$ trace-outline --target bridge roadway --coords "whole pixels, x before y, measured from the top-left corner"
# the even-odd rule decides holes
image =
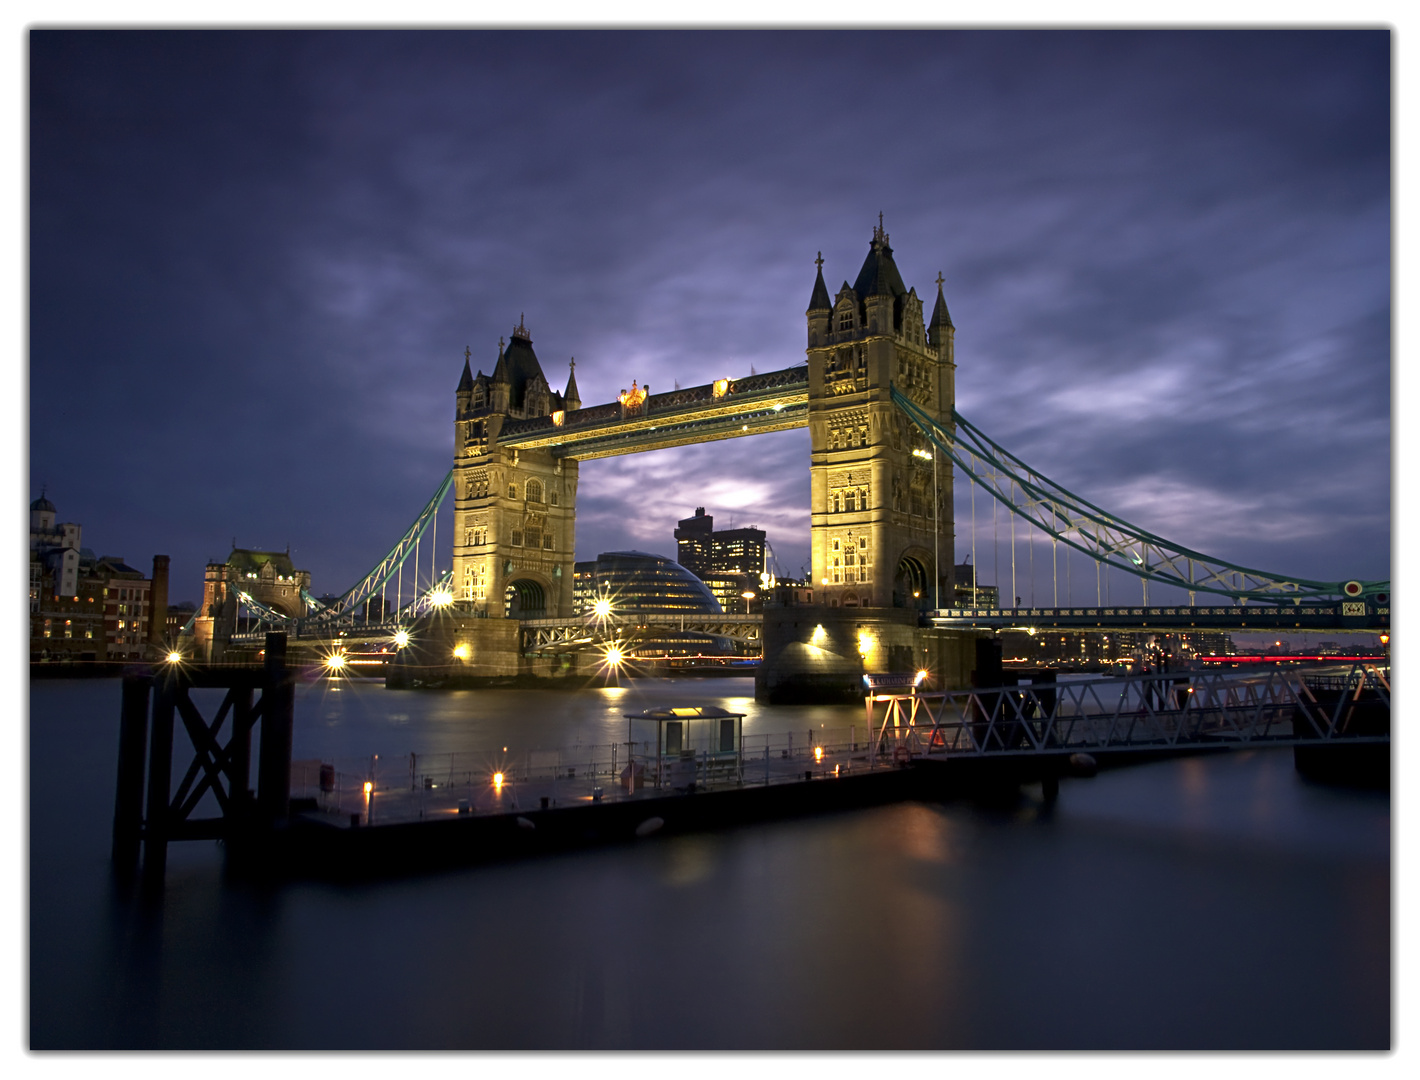
[[[1389,630],[1389,608],[1364,603],[1340,602],[1331,604],[1152,607],[969,609],[942,609],[923,613],[930,626],[953,629],[1006,630],[1126,631],[1176,633],[1191,631],[1264,632],[1295,630],[1342,632],[1381,632]],[[524,652],[555,651],[600,645],[636,630],[656,628],[725,637],[756,645],[762,637],[762,615],[687,616],[643,615],[614,624],[598,624],[588,616],[567,619],[529,619],[523,621]]]
[[[636,404],[611,403],[551,416],[507,421],[497,436],[499,446],[522,449],[545,448],[555,456],[587,460],[808,426],[808,367],[804,365],[732,380],[722,379],[705,385],[648,396]]]
[[[745,644],[759,644],[762,632],[762,615],[709,615],[687,616],[660,614],[643,614],[601,621],[586,615],[571,619],[526,619],[522,621],[523,649],[525,653],[564,652],[569,650],[607,645],[617,640],[629,641],[657,631],[721,637]]]
[[[1390,607],[1346,601],[1331,604],[1107,607],[971,609],[953,608],[924,612],[924,617],[931,626],[952,629],[1051,631],[1124,631],[1174,633],[1193,631],[1266,633],[1297,630],[1340,633],[1389,632]],[[757,644],[762,640],[762,615],[677,616],[649,614],[601,622],[586,614],[569,619],[537,618],[522,620],[523,652],[535,654],[601,646],[616,640],[640,636],[651,629],[728,638],[740,643]],[[309,644],[344,645],[392,641],[401,624],[392,622],[372,625],[350,624],[323,627],[314,634],[296,632],[293,636]],[[262,633],[233,635],[233,642],[259,642]]]
[[[1259,632],[1290,630],[1353,632],[1385,632],[1390,628],[1390,607],[1345,601],[1336,603],[1264,604],[1209,606],[1131,606],[1048,608],[949,608],[925,613],[932,626],[966,629],[1063,630],[1083,631],[1108,630],[1175,633],[1188,631]]]

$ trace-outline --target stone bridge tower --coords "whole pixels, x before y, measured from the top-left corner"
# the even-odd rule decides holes
[[[939,281],[931,322],[924,322],[922,299],[904,285],[880,219],[856,279],[831,297],[824,283],[821,256],[807,316],[811,453],[811,529],[813,585],[824,605],[848,608],[929,608],[935,605],[938,586],[944,604],[953,596],[954,535],[951,462],[938,459],[935,482],[930,443],[891,401],[890,384],[950,428],[954,404],[954,331]]]
[[[498,435],[506,420],[564,415],[581,407],[575,379],[575,362],[564,393],[551,389],[533,350],[531,338],[521,319],[505,349],[502,339],[492,376],[470,374],[468,352],[456,395],[454,484],[455,522],[453,553],[453,589],[456,611],[486,618],[567,617],[572,614],[575,512],[578,463],[543,450],[501,449]]]

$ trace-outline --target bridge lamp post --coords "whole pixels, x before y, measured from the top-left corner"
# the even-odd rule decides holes
[[[753,591],[747,590],[741,593],[746,605],[745,612],[746,616],[750,614],[750,602],[755,598],[756,594]]]

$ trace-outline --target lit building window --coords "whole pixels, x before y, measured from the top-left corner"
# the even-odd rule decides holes
[[[531,479],[527,482],[526,489],[526,500],[529,502],[535,502],[539,503],[543,501],[543,491],[542,484],[536,479]]]

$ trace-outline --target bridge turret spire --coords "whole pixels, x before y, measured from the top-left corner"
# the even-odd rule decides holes
[[[817,311],[830,312],[832,308],[832,303],[826,288],[822,272],[823,258],[820,250],[815,261],[817,268],[816,279],[813,288],[809,307],[807,313],[811,315]]]
[[[575,411],[580,408],[581,402],[575,378],[575,357],[571,357],[569,366],[570,370],[569,377],[563,396],[565,408],[569,411]]]
[[[829,333],[833,307],[822,273],[823,259],[820,250],[815,261],[817,271],[809,306],[806,312],[808,323],[808,344],[810,348],[824,344]]]
[[[462,372],[456,391],[456,398],[458,415],[461,416],[467,413],[471,406],[474,383],[469,364],[470,350],[466,347],[465,363]]]
[[[943,293],[944,278],[940,272],[937,278],[938,291],[933,313],[928,329],[929,340],[937,349],[941,358],[949,361],[953,359],[950,354],[954,336],[954,328]]]

